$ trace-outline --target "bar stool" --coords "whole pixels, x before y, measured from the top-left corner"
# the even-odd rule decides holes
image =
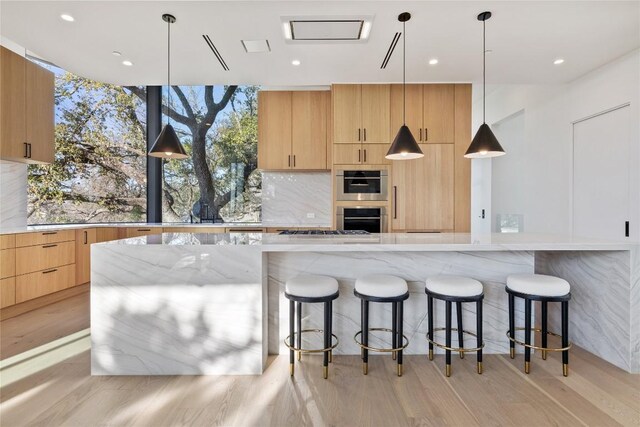
[[[380,274],[374,274],[358,278],[355,283],[354,295],[361,299],[361,330],[356,333],[354,337],[355,342],[361,347],[361,354],[363,362],[363,374],[368,375],[368,351],[383,352],[391,352],[393,359],[397,359],[397,375],[402,377],[403,371],[402,350],[407,347],[409,342],[407,337],[403,335],[403,301],[409,298],[408,286],[405,280],[395,276]],[[392,328],[369,328],[369,302],[384,303],[392,303]],[[392,337],[392,348],[377,348],[369,345],[369,331],[390,332]],[[361,336],[361,341],[358,341],[358,336]]]
[[[285,338],[285,345],[290,349],[290,375],[294,376],[294,353],[297,352],[299,361],[302,353],[323,353],[324,357],[323,364],[323,375],[326,380],[328,376],[328,365],[332,357],[332,351],[338,344],[338,337],[332,333],[332,303],[339,295],[339,288],[337,280],[331,277],[316,275],[299,275],[287,281],[285,288],[285,296],[289,301],[289,325],[290,335]],[[308,329],[302,330],[301,326],[302,312],[302,303],[324,303],[324,329]],[[322,332],[324,337],[323,349],[302,349],[302,334],[309,332]],[[297,319],[297,333],[294,323]],[[294,338],[297,338],[297,347],[294,342]],[[332,343],[335,337],[335,344]]]
[[[425,281],[425,291],[427,295],[428,311],[428,332],[427,339],[429,343],[429,360],[433,360],[433,349],[434,345],[445,350],[446,364],[445,373],[448,378],[451,374],[451,351],[457,351],[463,360],[465,352],[477,352],[477,373],[482,375],[482,349],[484,345],[482,333],[483,325],[482,313],[484,296],[482,283],[474,279],[456,276],[439,276],[429,278]],[[476,334],[463,329],[462,316],[462,304],[470,302],[476,302]],[[434,328],[434,317],[433,302],[434,298],[445,302],[445,328]],[[464,334],[476,337],[476,348],[464,348]],[[445,345],[435,341],[434,331],[445,331]],[[452,328],[452,305],[456,302],[457,328]],[[451,342],[451,331],[457,331],[458,337],[458,348],[453,348]]]
[[[506,334],[510,341],[510,358],[515,359],[515,343],[525,347],[525,374],[530,373],[530,355],[531,349],[542,350],[542,359],[546,361],[547,351],[562,351],[563,375],[568,377],[568,357],[571,346],[568,339],[568,323],[570,292],[570,285],[566,280],[552,276],[537,274],[520,274],[507,276],[506,291],[509,295],[509,330]],[[560,336],[547,330],[547,311],[549,302],[561,302],[561,348],[547,348],[547,335]],[[525,307],[525,328],[515,327],[515,297],[524,299]],[[541,328],[531,328],[531,315],[532,301],[539,301],[541,305]],[[541,333],[541,347],[531,344],[531,330]],[[516,330],[524,330],[524,342],[517,340],[514,335]]]

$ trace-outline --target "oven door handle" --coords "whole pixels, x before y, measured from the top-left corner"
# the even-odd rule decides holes
[[[359,220],[357,219],[364,220],[378,220],[382,218],[380,216],[376,216],[374,217],[344,217],[344,219],[353,220]]]

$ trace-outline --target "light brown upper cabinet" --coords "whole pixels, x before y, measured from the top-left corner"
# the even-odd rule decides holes
[[[406,123],[418,143],[455,143],[455,84],[409,84],[406,88]],[[390,113],[391,119],[390,137],[392,141],[403,122],[403,86],[398,84],[391,87],[391,109]]]
[[[393,162],[392,171],[392,202],[391,223],[394,231],[454,231],[454,146],[450,144],[421,144],[421,148],[425,156],[419,159]]]
[[[263,170],[284,170],[288,169],[309,170],[324,170],[328,169],[327,158],[327,140],[329,91],[260,91],[258,97],[258,167]]]
[[[359,143],[355,144],[334,144],[333,163],[337,165],[356,165],[365,164],[376,165],[391,164],[391,161],[385,158],[387,152],[389,148],[389,144],[370,144]]]
[[[337,84],[332,86],[334,143],[388,144],[390,141],[389,137],[390,129],[390,85],[381,85]]]
[[[54,74],[3,47],[0,47],[0,106],[2,113],[0,120],[0,158],[7,160],[29,163],[51,163],[54,159],[55,136],[54,131]]]

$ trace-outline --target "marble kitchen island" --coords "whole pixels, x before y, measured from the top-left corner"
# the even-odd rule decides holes
[[[208,234],[167,233],[92,245],[91,306],[92,349],[92,375],[260,374],[265,367],[267,355],[284,353],[283,339],[287,334],[288,301],[283,296],[285,280],[301,273],[324,274],[334,276],[340,282],[340,298],[334,302],[334,332],[341,341],[334,354],[360,354],[352,336],[359,328],[359,302],[353,295],[354,282],[358,276],[370,273],[386,273],[400,276],[408,281],[411,295],[405,305],[404,330],[410,341],[406,354],[426,354],[426,297],[424,293],[424,279],[428,276],[442,274],[470,276],[481,281],[485,286],[484,321],[485,353],[507,353],[507,299],[504,286],[508,274],[535,272],[563,277],[572,284],[572,299],[570,305],[570,339],[577,345],[629,372],[640,372],[640,246],[636,243],[608,242],[559,236],[526,234],[499,234],[480,236],[465,234],[386,234],[363,236],[285,236],[255,233]],[[320,308],[305,304],[303,328],[318,328],[323,319]],[[388,326],[391,314],[376,304],[370,313],[372,327]],[[550,307],[550,330],[558,330],[559,312]],[[463,317],[465,324],[474,325],[474,311],[464,311]],[[443,307],[436,304],[436,323],[443,323]],[[522,307],[517,305],[517,324],[522,325]],[[306,344],[318,346],[315,336]],[[373,345],[380,337],[373,336],[370,341]]]

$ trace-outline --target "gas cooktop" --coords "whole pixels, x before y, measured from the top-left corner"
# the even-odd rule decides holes
[[[369,232],[362,230],[284,230],[279,232],[280,235],[366,235],[370,234]]]

